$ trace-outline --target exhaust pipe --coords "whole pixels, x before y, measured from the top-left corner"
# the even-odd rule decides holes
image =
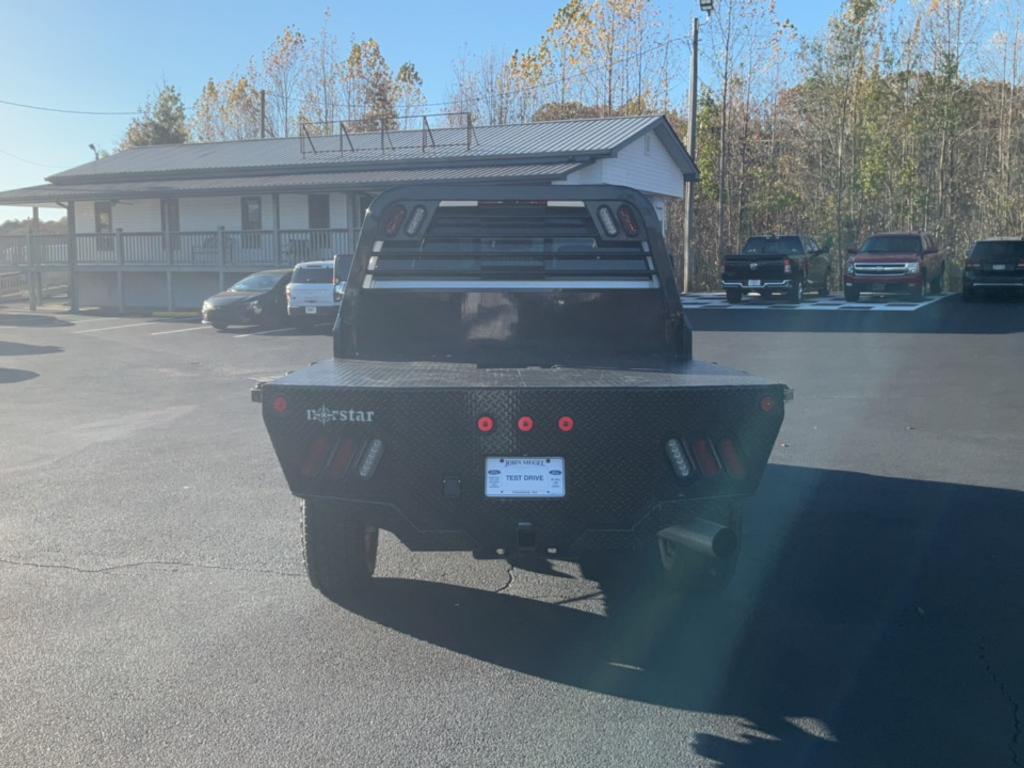
[[[658,534],[659,538],[711,558],[724,560],[732,557],[738,549],[738,537],[733,529],[701,518],[693,518],[685,523],[662,529]]]

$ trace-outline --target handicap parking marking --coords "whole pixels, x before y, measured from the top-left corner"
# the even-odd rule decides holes
[[[153,324],[158,321],[148,321],[144,322],[123,324],[98,328],[91,328],[73,332],[73,334],[79,334],[96,333],[113,330],[136,327]]]
[[[874,301],[865,300],[855,303],[849,303],[842,297],[821,297],[805,298],[802,303],[796,304],[785,301],[765,299],[745,299],[739,303],[728,303],[724,293],[683,294],[682,299],[684,309],[689,310],[711,309],[748,310],[834,311],[838,310],[900,312],[913,312],[956,295],[951,293],[929,296],[919,301],[908,300]]]

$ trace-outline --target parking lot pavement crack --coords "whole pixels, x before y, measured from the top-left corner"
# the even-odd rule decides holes
[[[289,577],[301,577],[302,573],[270,569],[235,567],[179,561],[163,560],[149,560],[132,562],[97,568],[86,568],[62,564],[13,560],[5,558],[0,558],[0,564],[4,564],[19,567],[34,568],[45,570],[62,570],[87,574],[103,574],[126,570],[138,569],[150,567],[224,571],[228,572],[273,575]]]
[[[515,568],[513,565],[509,565],[507,571],[507,579],[505,584],[496,590],[496,594],[503,593],[507,591],[510,588],[514,581],[514,574]]]
[[[1001,696],[1006,700],[1010,707],[1012,715],[1012,731],[1010,745],[1010,750],[1013,766],[1024,768],[1024,758],[1020,753],[1022,738],[1024,731],[1024,714],[1019,703],[996,670],[989,658],[985,641],[983,637],[978,644],[978,657],[985,669],[986,673],[995,685]]]

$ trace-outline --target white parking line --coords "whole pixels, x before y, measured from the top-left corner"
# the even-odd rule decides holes
[[[200,325],[198,326],[185,328],[165,331],[153,332],[149,335],[159,335],[174,334],[178,333],[202,330],[209,328],[206,326]]]
[[[294,329],[288,328],[279,328],[277,329],[273,329],[248,333],[234,335],[234,338],[244,338],[257,335],[265,335],[286,332]]]
[[[125,324],[100,328],[93,328],[72,332],[75,334],[82,334],[100,332],[125,328],[137,327],[154,323],[156,321],[149,321],[145,322]]]

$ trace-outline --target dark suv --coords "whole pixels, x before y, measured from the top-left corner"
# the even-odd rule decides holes
[[[965,301],[972,301],[982,293],[1024,293],[1024,237],[1003,237],[977,241],[973,246],[966,260],[963,277],[962,296]]]

